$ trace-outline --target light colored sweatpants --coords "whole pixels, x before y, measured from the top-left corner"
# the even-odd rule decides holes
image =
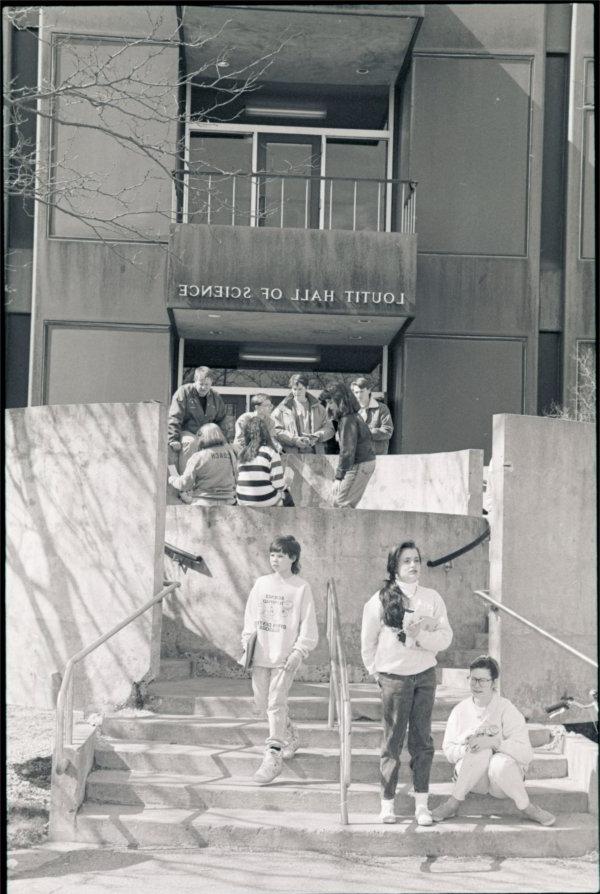
[[[493,753],[490,748],[477,752],[467,752],[464,758],[458,761],[455,768],[456,779],[452,795],[459,801],[463,801],[469,792],[488,794],[496,798],[509,798],[514,801],[518,809],[523,810],[528,806],[529,800],[524,783],[522,769],[511,756],[501,753]]]
[[[252,666],[252,682],[255,704],[257,712],[261,717],[267,716],[269,725],[269,735],[266,741],[267,746],[272,745],[283,746],[287,740],[287,733],[289,721],[288,714],[288,694],[294,678],[294,671],[286,671],[284,667],[269,668],[260,666]]]

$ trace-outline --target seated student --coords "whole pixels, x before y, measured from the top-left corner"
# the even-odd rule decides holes
[[[361,377],[352,382],[350,387],[360,406],[358,414],[366,423],[370,431],[376,455],[388,454],[389,444],[394,428],[390,411],[384,403],[378,401],[372,396],[367,378]]]
[[[168,438],[169,446],[177,455],[178,471],[183,474],[188,460],[198,449],[197,433],[202,425],[213,422],[222,428],[227,415],[225,404],[221,396],[212,389],[214,374],[207,366],[196,367],[193,383],[182,384],[173,395],[169,412],[168,427]]]
[[[509,700],[498,695],[495,689],[499,674],[499,664],[489,656],[480,656],[471,663],[469,680],[472,695],[455,706],[449,717],[442,746],[447,759],[455,765],[455,781],[452,795],[446,802],[432,811],[433,820],[439,822],[456,815],[460,805],[469,792],[489,794],[496,798],[511,798],[525,817],[544,826],[554,825],[555,816],[530,802],[524,782],[526,770],[533,757],[533,753],[524,717]]]
[[[269,396],[263,393],[259,393],[252,396],[250,400],[251,411],[241,414],[236,421],[233,445],[238,454],[244,445],[243,429],[249,420],[257,417],[263,420],[267,427],[275,448],[280,450],[282,446],[278,444],[275,434],[275,423],[271,416],[273,408],[273,404]]]
[[[169,477],[169,483],[178,491],[183,502],[206,506],[221,504],[235,505],[235,494],[237,470],[236,456],[233,447],[227,443],[222,430],[215,423],[208,423],[200,428],[197,438],[198,450],[188,461],[182,475]]]
[[[243,430],[244,445],[238,454],[238,473],[236,493],[239,505],[260,507],[265,506],[279,506],[283,505],[286,482],[279,454],[274,446],[264,421],[257,416],[248,421]]]

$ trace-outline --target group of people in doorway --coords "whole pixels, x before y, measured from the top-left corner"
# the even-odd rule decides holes
[[[209,367],[196,368],[193,382],[178,387],[171,402],[168,430],[169,447],[177,457],[177,467],[168,482],[179,492],[181,500],[201,505],[234,504],[261,506],[294,505],[289,490],[292,471],[284,467],[286,454],[324,454],[329,444],[336,443],[339,456],[332,493],[332,506],[352,509],[358,504],[375,469],[376,455],[387,453],[394,426],[389,409],[373,397],[366,378],[358,378],[349,385],[340,382],[330,385],[320,393],[318,399],[308,391],[309,377],[302,373],[293,375],[289,381],[290,393],[275,409],[268,394],[258,393],[251,398],[251,411],[243,414],[236,420],[233,442],[229,444],[223,430],[227,413],[223,398],[212,388],[214,377]]]
[[[361,652],[365,667],[378,683],[382,704],[383,730],[380,761],[381,823],[396,823],[395,800],[400,768],[400,758],[407,732],[416,823],[424,827],[456,816],[469,792],[488,793],[495,798],[511,798],[523,817],[548,827],[555,822],[555,816],[531,802],[523,780],[533,756],[525,718],[509,700],[498,695],[499,665],[493,658],[484,654],[469,664],[470,695],[452,708],[442,745],[445,758],[455,766],[451,797],[431,811],[429,804],[429,782],[434,753],[432,718],[436,688],[436,654],[448,648],[453,636],[443,599],[435,590],[420,585],[421,553],[416,543],[406,539],[388,554],[384,584],[366,602],[362,615]],[[262,762],[253,778],[258,785],[271,784],[282,772],[283,761],[293,759],[301,740],[288,712],[288,693],[299,667],[319,640],[311,585],[300,576],[301,546],[293,535],[276,536],[269,548],[270,573],[257,578],[248,597],[241,640],[244,653],[252,647],[252,684],[257,712],[267,716],[269,731]],[[240,662],[248,666],[245,653]]]

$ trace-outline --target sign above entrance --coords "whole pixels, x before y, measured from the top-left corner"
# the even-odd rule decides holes
[[[167,306],[171,308],[186,308],[329,314],[359,314],[413,317],[416,274],[416,237],[412,235],[363,231],[284,229],[180,224],[172,228],[169,257],[169,280]]]

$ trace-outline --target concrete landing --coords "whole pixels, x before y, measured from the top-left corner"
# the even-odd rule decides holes
[[[17,862],[17,868],[9,871],[9,894],[52,894],[58,890],[63,894],[106,894],[107,890],[153,894],[176,891],[180,894],[196,894],[210,890],[211,894],[338,894],[396,894],[400,891],[422,892],[426,894],[483,894],[492,891],[502,894],[521,894],[593,892],[598,890],[597,859],[544,859],[481,857],[372,857],[356,855],[331,856],[312,852],[293,853],[199,850],[104,848],[86,844],[65,846],[57,843],[32,850],[12,852],[9,856]]]
[[[554,827],[546,828],[510,817],[462,817],[426,828],[417,826],[414,819],[405,819],[394,825],[384,825],[375,821],[372,814],[351,814],[349,826],[344,826],[329,814],[213,808],[201,812],[162,808],[145,809],[120,805],[97,805],[85,803],[77,816],[77,833],[79,841],[135,847],[144,846],[239,848],[244,847],[267,851],[305,850],[340,855],[347,853],[366,854],[372,856],[411,855],[438,856],[449,855],[465,857],[485,854],[501,856],[578,856],[589,852],[597,846],[597,820],[589,814],[562,814]]]

